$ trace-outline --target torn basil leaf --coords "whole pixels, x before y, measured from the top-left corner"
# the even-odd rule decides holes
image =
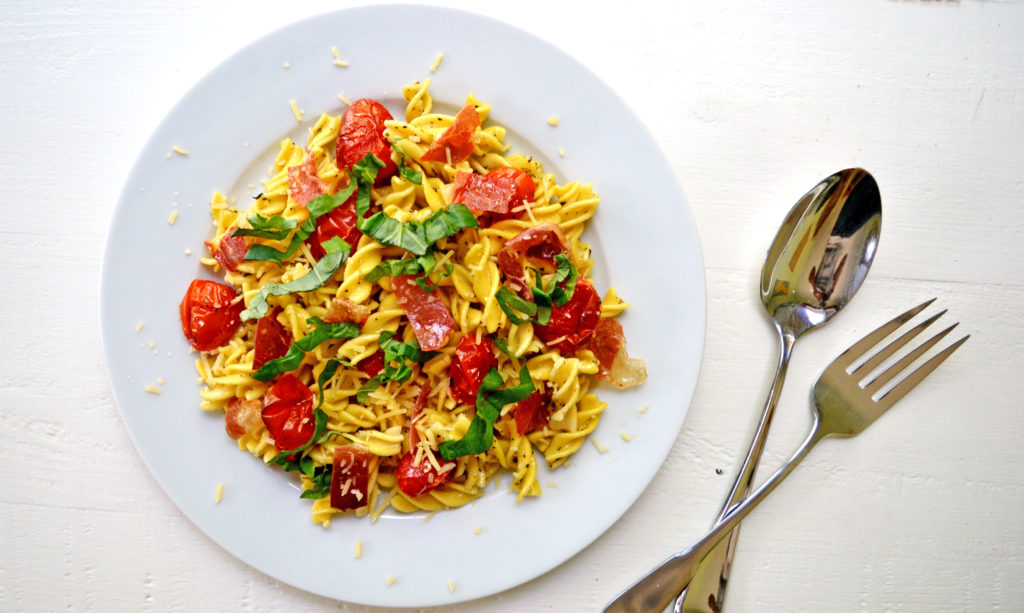
[[[248,236],[276,240],[283,240],[297,225],[297,220],[286,218],[280,215],[276,215],[268,218],[258,214],[255,214],[247,218],[251,228],[235,228],[231,235],[234,236]]]
[[[383,211],[379,211],[367,219],[361,219],[358,223],[360,231],[383,244],[399,246],[419,256],[423,256],[434,242],[453,235],[462,229],[479,227],[476,219],[466,205],[455,203],[446,208],[435,212],[423,222],[400,222],[386,215]]]
[[[304,241],[315,232],[317,218],[332,211],[343,204],[354,192],[357,183],[351,179],[349,185],[334,195],[322,194],[306,203],[306,207],[309,212],[309,217],[302,223],[294,234],[287,248],[283,251],[261,244],[255,244],[250,247],[245,256],[246,261],[274,261],[279,263],[291,257],[301,246]]]
[[[352,338],[359,335],[359,326],[353,322],[324,323],[318,318],[309,318],[306,323],[315,326],[313,330],[297,341],[293,342],[284,356],[271,360],[266,363],[252,375],[255,380],[266,382],[283,373],[295,370],[300,366],[306,353],[313,350],[323,342],[334,339]],[[332,368],[331,375],[337,370],[338,364],[331,364],[337,360],[330,360],[324,370],[325,373]]]
[[[408,157],[398,143],[402,139],[396,138],[391,140],[392,149],[399,154],[401,159],[398,167],[398,171],[401,176],[412,183],[422,185],[422,173],[407,166]]]
[[[520,370],[520,383],[512,387],[500,388],[503,382],[497,369],[492,367],[483,380],[477,393],[476,406],[476,414],[467,431],[462,439],[442,442],[439,446],[440,455],[447,461],[464,456],[485,453],[493,442],[493,427],[505,405],[526,399],[535,389],[525,363]]]
[[[307,274],[300,278],[287,283],[270,283],[263,287],[260,291],[251,301],[247,309],[241,312],[240,319],[246,321],[263,317],[269,312],[268,296],[280,296],[300,292],[307,292],[317,289],[330,279],[349,255],[351,248],[341,237],[335,237],[321,244],[326,253]]]
[[[531,321],[536,314],[537,310],[537,305],[521,298],[503,285],[497,292],[495,296],[497,302],[499,306],[513,324],[520,325]]]

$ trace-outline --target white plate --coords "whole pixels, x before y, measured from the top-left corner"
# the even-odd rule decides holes
[[[224,62],[183,97],[147,143],[129,176],[114,215],[106,247],[101,294],[102,334],[109,375],[123,419],[148,469],[182,511],[211,538],[249,565],[301,589],[350,602],[387,606],[429,606],[481,597],[524,583],[570,558],[598,537],[624,513],[655,475],[679,432],[697,381],[704,336],[705,283],[698,237],[687,203],[669,166],[649,132],[616,95],[580,64],[543,40],[490,19],[440,8],[383,6],[343,10],[288,26],[250,45]],[[354,517],[335,520],[327,530],[310,522],[310,501],[300,500],[294,479],[241,451],[225,434],[221,415],[201,412],[193,362],[179,324],[177,306],[191,278],[209,275],[197,261],[212,230],[207,204],[214,189],[226,190],[241,206],[255,193],[281,138],[288,135],[305,144],[305,131],[321,112],[342,113],[338,94],[379,99],[401,117],[401,85],[430,77],[433,97],[441,107],[454,111],[471,91],[494,108],[490,119],[507,127],[514,148],[539,157],[559,181],[580,179],[593,183],[603,202],[585,237],[594,245],[599,290],[614,284],[633,306],[622,319],[632,355],[646,359],[650,378],[642,388],[621,392],[602,386],[597,392],[610,405],[593,437],[609,450],[603,454],[587,443],[567,468],[540,477],[544,496],[517,504],[506,490],[511,477],[472,505],[430,517],[386,514],[375,524]],[[430,36],[383,34],[382,24],[429,24]],[[347,69],[331,65],[333,45],[350,64]],[[299,126],[288,104],[293,98],[306,115]],[[439,50],[445,55],[437,73],[428,71]],[[223,501],[213,502],[217,483],[224,483]],[[355,541],[363,541],[362,557],[353,559]],[[161,387],[160,396],[143,391],[146,385]],[[172,209],[180,212],[175,224],[167,223]],[[552,115],[562,120],[556,128],[546,122]],[[189,155],[169,154],[176,145]]]

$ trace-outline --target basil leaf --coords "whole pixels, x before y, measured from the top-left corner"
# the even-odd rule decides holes
[[[475,216],[466,205],[459,203],[453,203],[446,208],[435,212],[423,222],[424,231],[427,242],[431,244],[443,238],[449,237],[466,228],[478,228],[479,226]]]
[[[321,216],[330,212],[347,201],[356,188],[355,181],[350,180],[350,185],[333,195],[321,194],[306,203],[306,207],[309,212],[309,216],[294,234],[291,241],[284,252],[265,245],[257,244],[250,247],[244,259],[248,261],[270,261],[281,262],[289,258],[300,248],[302,244],[316,229],[316,219]]]
[[[503,285],[497,292],[495,296],[499,306],[513,324],[518,325],[531,321],[531,318],[536,315],[537,309],[537,305],[523,299]],[[527,317],[521,317],[513,311],[518,311]]]
[[[400,138],[396,138],[391,141],[392,149],[400,155],[401,159],[398,170],[402,177],[411,182],[418,185],[422,185],[422,173],[411,168],[405,165],[408,159],[408,157],[398,144]]]
[[[525,363],[520,370],[520,384],[512,387],[501,389],[502,379],[497,369],[492,367],[482,381],[476,398],[476,414],[463,438],[456,441],[445,441],[439,445],[439,452],[444,459],[449,461],[462,456],[484,453],[488,450],[493,442],[493,427],[505,405],[525,400],[535,389]]]
[[[385,276],[415,275],[421,272],[428,274],[432,271],[435,265],[435,257],[433,252],[429,251],[424,255],[414,258],[409,258],[384,260],[364,276],[364,280],[374,283]]]
[[[511,359],[517,357],[512,354],[509,348],[505,339],[499,338],[494,338],[493,341],[495,346],[505,355]]]
[[[429,293],[433,291],[440,283],[443,279],[453,274],[454,268],[451,263],[445,265],[445,272],[441,273],[433,284],[430,284],[428,274],[424,274],[423,276],[415,278],[416,283],[420,286],[420,288]]]
[[[356,398],[358,403],[365,404],[369,394],[376,390],[383,382],[383,377],[380,373],[370,379],[358,388]]]
[[[417,255],[421,256],[425,254],[429,245],[421,224],[414,222],[402,223],[388,216],[383,211],[379,211],[367,219],[357,222],[360,231],[385,245],[399,246]]]
[[[380,169],[384,168],[385,164],[372,153],[368,153],[352,167],[352,174],[358,187],[356,203],[357,225],[359,225],[369,208],[371,201],[371,190]]]
[[[351,249],[345,241],[339,237],[335,237],[321,244],[327,253],[314,266],[311,271],[299,279],[286,283],[271,283],[263,287],[250,303],[247,309],[241,312],[240,319],[246,321],[263,317],[269,312],[268,296],[280,296],[300,292],[306,292],[314,290],[320,287],[331,278],[348,256]]]
[[[334,339],[351,338],[359,335],[359,326],[353,322],[325,323],[317,318],[309,318],[306,323],[316,326],[313,331],[291,344],[285,355],[267,362],[252,375],[255,380],[266,382],[281,374],[299,368],[306,353],[313,350],[323,342]],[[334,374],[339,364],[338,360],[329,360],[323,372],[330,370],[330,377]]]
[[[313,483],[313,487],[308,490],[304,490],[300,495],[300,499],[318,499],[329,496],[333,470],[333,464],[326,464],[316,468],[307,475]]]
[[[578,275],[577,270],[569,258],[566,254],[559,254],[554,257],[557,266],[555,274],[550,285],[556,286],[549,290],[555,305],[559,306],[563,306],[572,299],[578,279]],[[564,286],[560,288],[556,284],[565,282]]]
[[[422,352],[416,339],[405,342],[394,340],[395,333],[385,330],[380,333],[379,340],[379,345],[384,354],[384,367],[382,371],[363,384],[357,391],[356,401],[363,405],[370,394],[384,383],[393,381],[399,383],[407,381],[414,373],[408,362],[420,363],[425,362],[435,356],[437,352]]]
[[[278,215],[268,218],[258,214],[255,214],[247,218],[251,228],[237,228],[232,232],[232,236],[250,236],[262,238],[278,240],[283,239],[297,226],[296,220],[287,218]]]

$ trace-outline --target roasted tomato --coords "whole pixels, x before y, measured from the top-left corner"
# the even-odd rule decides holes
[[[343,116],[338,137],[336,154],[337,166],[341,169],[350,169],[366,155],[372,153],[386,165],[378,172],[375,183],[381,185],[387,182],[397,171],[397,164],[392,160],[390,143],[384,138],[385,122],[394,118],[382,104],[370,99],[361,99],[352,103]]]
[[[312,413],[315,398],[315,394],[292,373],[286,373],[270,389],[263,398],[262,419],[275,442],[275,446],[280,452],[300,447],[309,441],[315,430],[315,424]]]
[[[293,340],[291,333],[276,319],[281,309],[276,308],[270,314],[260,319],[257,323],[254,341],[254,352],[253,369],[257,370],[270,361],[286,355]]]
[[[533,202],[536,188],[535,182],[530,175],[518,169],[510,167],[500,167],[490,171],[485,176],[495,181],[510,181],[514,188],[514,190],[510,204],[510,209],[521,205],[525,202]]]
[[[476,131],[480,126],[479,116],[473,104],[466,104],[456,115],[453,124],[437,137],[421,157],[422,161],[445,162],[454,164],[469,158],[474,149]]]
[[[377,350],[376,352],[368,357],[361,360],[355,366],[358,370],[371,377],[373,377],[380,373],[384,368],[384,352],[381,350]]]
[[[539,392],[534,392],[529,396],[515,405],[513,412],[517,433],[521,435],[540,429],[547,425],[550,416],[549,399],[546,395]]]
[[[454,318],[444,301],[436,294],[426,292],[416,283],[413,275],[403,275],[392,279],[392,287],[399,304],[405,312],[420,346],[425,351],[435,351],[445,346],[455,328]]]
[[[331,477],[330,503],[333,508],[340,510],[351,510],[368,505],[368,488],[371,465],[374,456],[368,450],[352,445],[346,445],[336,448],[333,463],[333,469]]]
[[[492,223],[512,217],[515,213],[514,209],[525,201],[532,201],[535,188],[533,180],[529,175],[517,169],[509,167],[503,167],[492,170],[485,175],[471,173],[458,173],[455,178],[451,201],[464,204],[479,217]]]
[[[405,453],[400,459],[395,473],[400,491],[411,497],[416,497],[425,494],[445,482],[451,475],[455,466],[454,463],[442,464],[440,472],[435,469],[433,464],[425,457],[421,457],[418,464],[415,460],[416,454],[411,451]]]
[[[355,207],[356,194],[353,195],[350,199],[327,214],[317,218],[316,230],[306,241],[313,256],[318,259],[324,256],[325,252],[321,244],[335,237],[340,237],[347,242],[354,252],[363,234],[357,229],[357,215]]]
[[[543,341],[563,352],[573,353],[592,336],[600,320],[601,298],[590,282],[582,280],[576,284],[573,296],[564,306],[553,306],[549,325],[534,324],[534,334]]]
[[[185,337],[194,348],[200,351],[210,351],[222,345],[230,339],[241,324],[239,317],[245,306],[241,296],[230,286],[216,282],[196,279],[191,283],[179,307],[180,316]]]
[[[456,350],[448,371],[451,378],[451,389],[453,397],[460,403],[475,405],[477,393],[483,379],[490,369],[497,366],[497,360],[494,355],[492,340],[488,337],[482,337],[480,342],[476,342],[476,337],[472,335],[467,335],[462,337],[457,345]]]

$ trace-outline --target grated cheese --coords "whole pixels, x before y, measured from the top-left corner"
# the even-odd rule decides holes
[[[360,558],[362,553],[362,544],[363,544],[361,540],[357,540],[355,544],[355,547],[354,558]]]
[[[455,586],[453,582],[452,581],[448,581],[447,584],[450,591],[450,592],[454,592],[455,590]]]
[[[443,58],[443,53],[439,52],[435,58],[431,66],[430,70],[433,74],[437,70]]]
[[[547,484],[548,487],[554,488],[558,488],[559,486],[559,484],[557,482],[549,481]]]
[[[286,61],[286,62],[283,63],[283,67],[286,69],[290,69],[291,67],[290,63]]]
[[[190,248],[186,248],[184,251],[185,256],[186,255],[190,255],[192,254],[192,250]]]
[[[158,377],[157,379],[157,383],[161,385],[165,384],[166,382],[164,378],[162,377]]]
[[[596,439],[592,438],[591,437],[591,441],[599,453],[605,453],[609,450],[608,449],[602,446]]]
[[[394,584],[396,580],[394,576],[390,576],[386,581],[386,586],[390,586]]]
[[[149,393],[158,395],[162,392],[157,388],[153,386],[147,386],[143,389]]]
[[[178,211],[173,209],[169,216],[168,220],[168,224],[173,226],[178,216]]]
[[[144,326],[144,323],[141,321],[139,321],[136,328],[136,332],[138,332],[142,330]]]
[[[556,126],[560,123],[558,117],[553,116],[548,118],[547,123],[552,126]]]
[[[183,148],[179,146],[175,145],[176,146],[172,146],[172,148],[173,152],[183,156],[185,156],[189,155],[188,151]]]
[[[561,157],[565,157],[565,152],[563,148],[559,147],[557,150],[559,156]]]
[[[632,440],[631,436],[627,433],[623,432],[621,435],[622,439],[628,442]]]
[[[474,529],[475,534],[480,535],[482,531],[482,529],[480,526],[476,526]]]
[[[338,93],[338,97],[342,103],[343,102],[346,106],[351,106],[351,101],[345,97],[343,93]]]
[[[649,406],[650,405],[646,405],[642,407],[636,410],[638,414],[643,414],[648,410]]]
[[[303,113],[298,107],[296,101],[293,99],[289,101],[289,103],[292,111],[296,121],[301,123],[303,119]]]
[[[334,58],[333,65],[341,67],[349,67],[349,62],[341,59],[337,47],[332,47],[332,54]]]
[[[215,502],[217,503],[221,502],[223,495],[223,483],[219,483],[216,489]]]

